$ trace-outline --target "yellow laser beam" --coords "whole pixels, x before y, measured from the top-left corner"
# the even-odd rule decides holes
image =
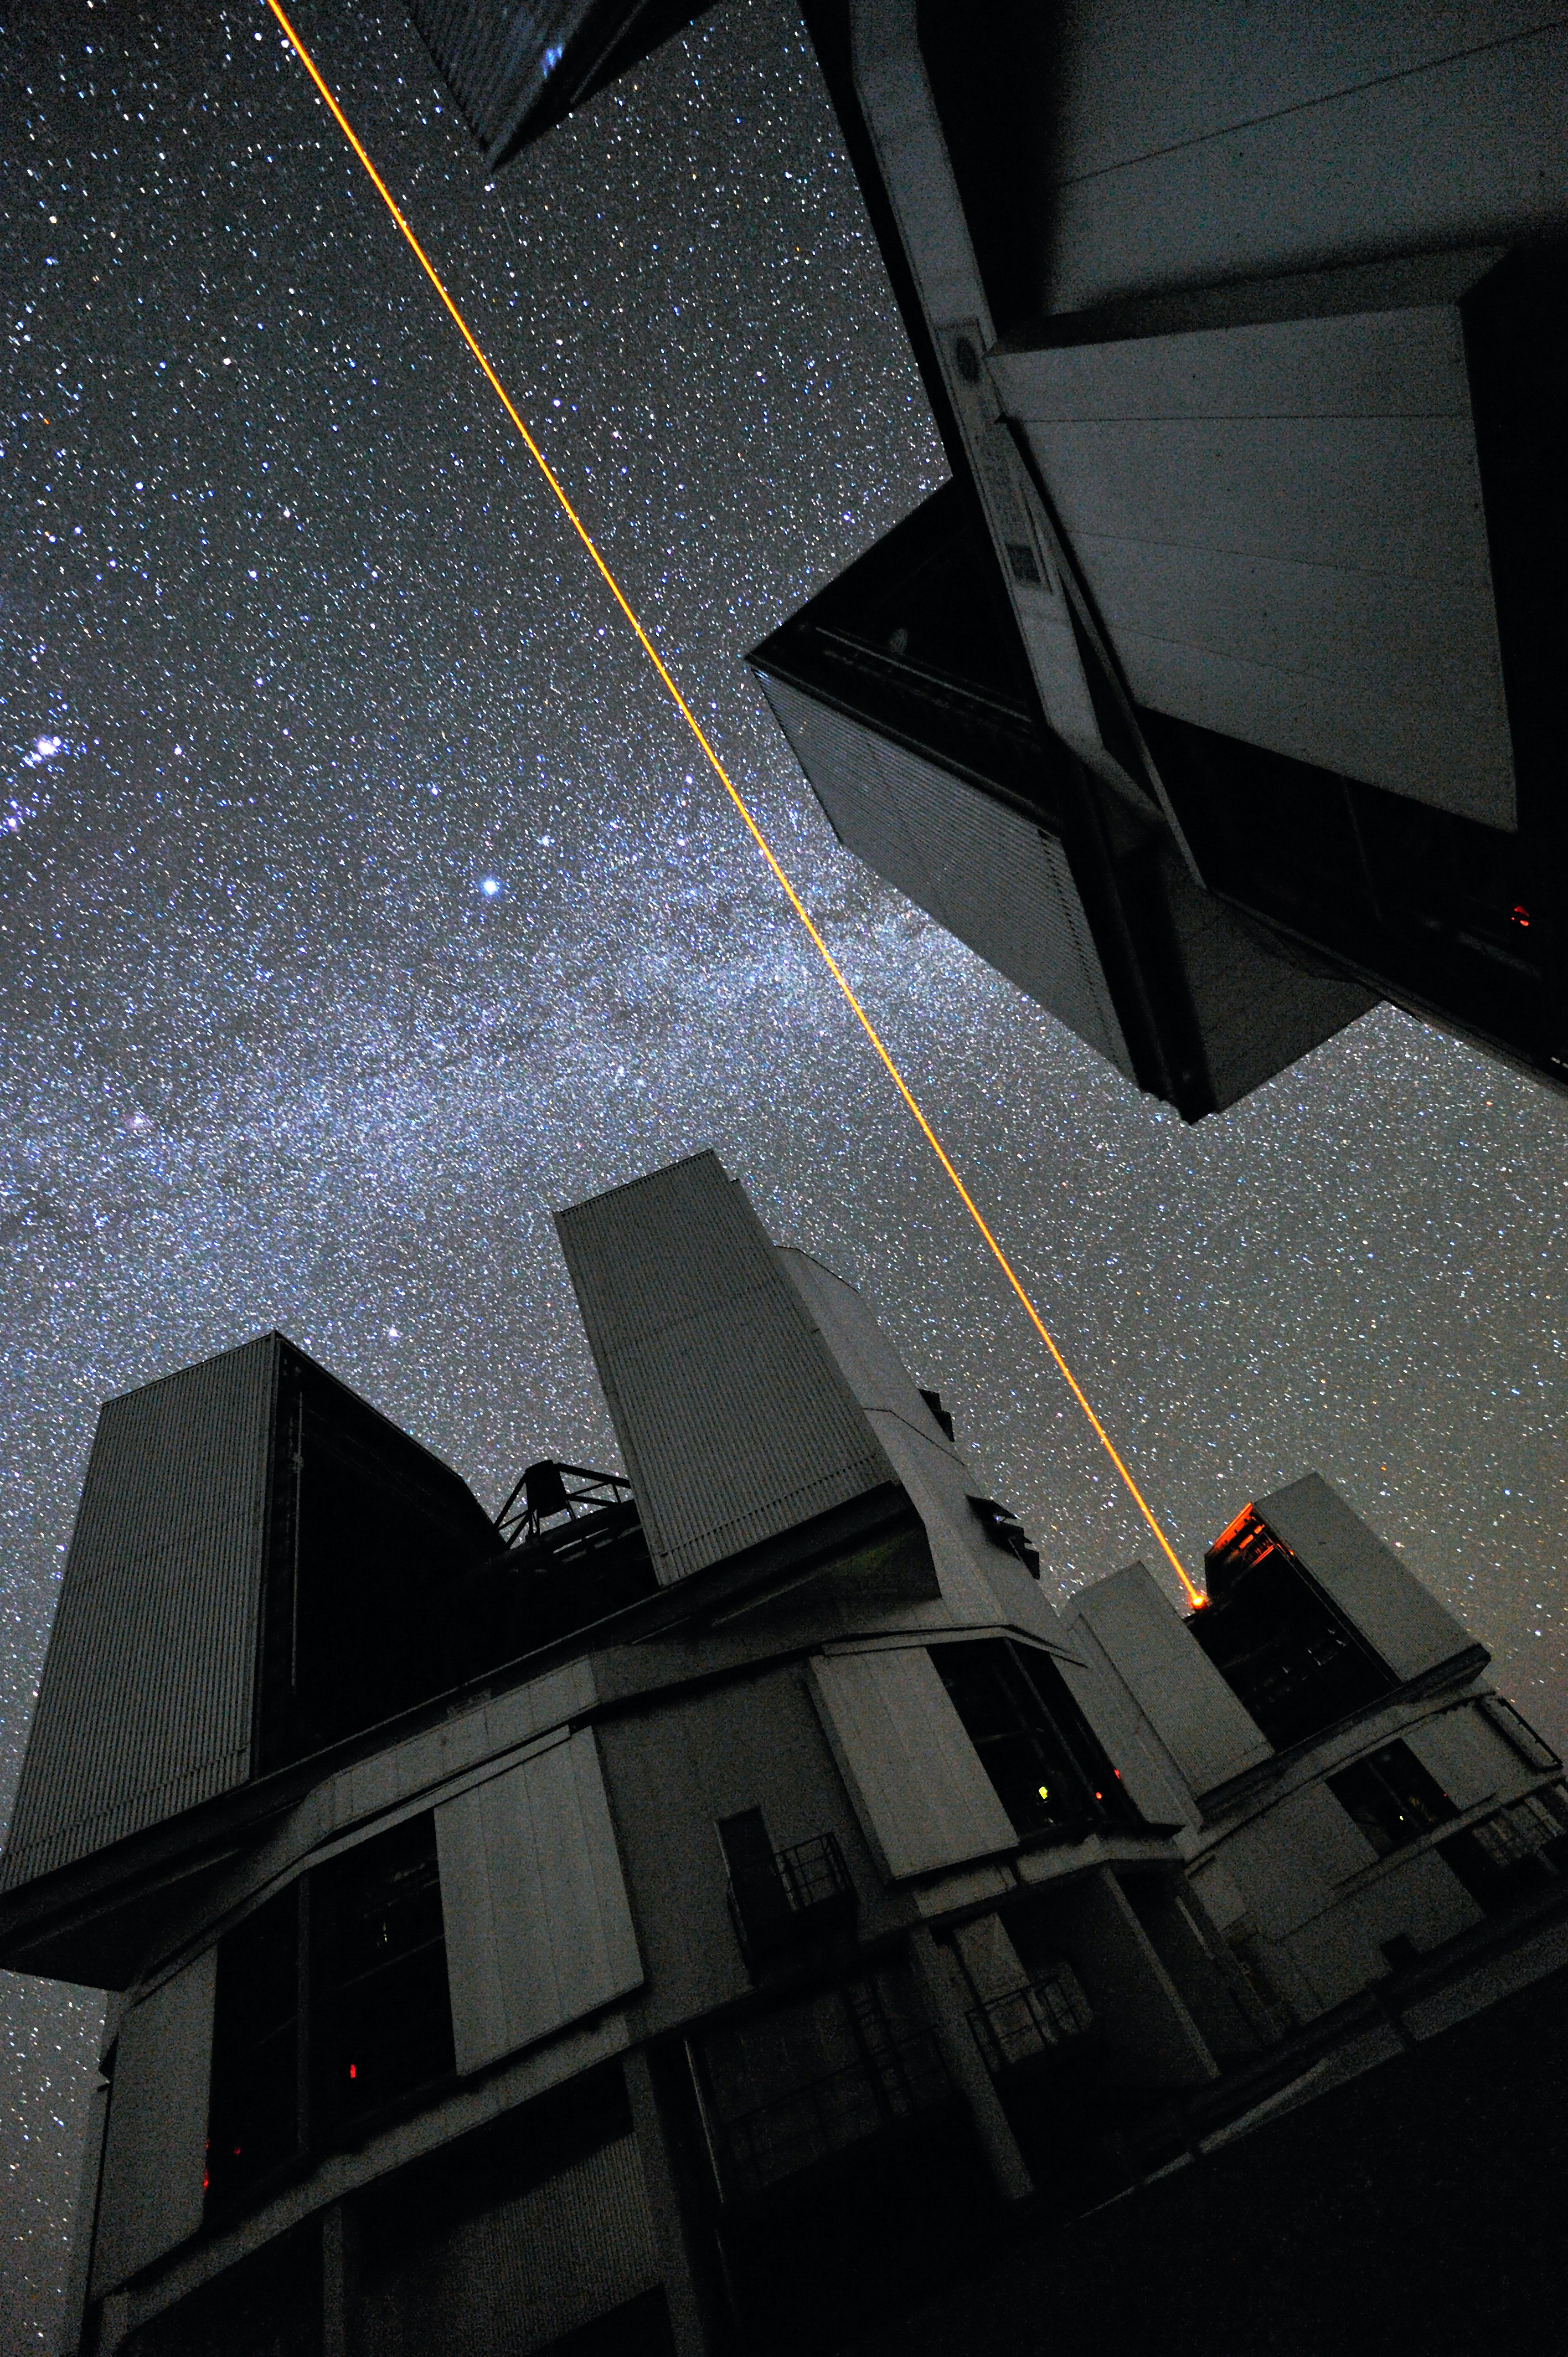
[[[266,3],[443,304],[746,827],[1051,1357],[1194,1606],[1205,1602],[1018,1277],[1004,1253],[778,858],[548,462],[278,1]]]

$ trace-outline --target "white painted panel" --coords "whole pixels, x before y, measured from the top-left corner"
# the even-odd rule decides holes
[[[1249,675],[1261,665],[1277,673],[1305,706],[1338,693],[1365,706],[1369,678],[1405,705],[1412,700],[1467,715],[1470,727],[1496,732],[1488,675],[1462,683],[1445,697],[1434,691],[1438,665],[1469,664],[1477,630],[1492,630],[1491,608],[1458,578],[1427,579],[1228,552],[1219,565],[1215,552],[1188,544],[1106,541],[1090,533],[1079,551],[1094,591],[1120,618],[1118,644],[1152,641],[1171,646],[1174,660],[1197,666],[1213,658],[1231,659]],[[1509,748],[1501,741],[1487,756],[1507,775]]]
[[[1272,1755],[1272,1747],[1140,1562],[1079,1591],[1072,1601],[1069,1620],[1084,1619],[1143,1716],[1194,1792],[1201,1794]]]
[[[1024,815],[964,781],[778,682],[768,682],[768,694],[841,842],[1131,1078],[1131,1060],[1080,896],[1061,843]]]
[[[7,1889],[237,1785],[247,1775],[277,1338],[268,1335],[108,1401],[100,1415],[0,1875]],[[146,1674],[126,1676],[127,1662],[148,1664]]]
[[[1476,1707],[1467,1706],[1443,1713],[1405,1730],[1404,1740],[1434,1776],[1457,1808],[1467,1809],[1501,1792],[1511,1795],[1525,1784],[1529,1772]]]
[[[1153,545],[1167,544],[1439,582],[1454,570],[1489,592],[1490,577],[1472,426],[1464,417],[1262,416],[1032,424],[1027,434],[1073,546],[1086,534]]]
[[[641,1985],[643,1972],[593,1733],[583,1729],[437,1808],[435,1813],[458,2069],[469,2072],[564,2027]]]
[[[774,1262],[772,1245],[744,1191],[706,1151],[561,1212],[557,1227],[660,1580],[667,1583],[708,1566],[892,1481],[891,1469],[851,1393],[809,1325],[798,1297]]]
[[[813,1690],[867,1839],[888,1878],[941,1868],[1015,1846],[1017,1838],[929,1655],[922,1647],[816,1658],[811,1663]]]
[[[1040,308],[1064,311],[1147,290],[1273,274],[1376,254],[1417,253],[1514,234],[1568,216],[1568,42],[1559,9],[1376,8],[1281,9],[1282,38],[1253,44],[1259,11],[1220,9],[1197,0],[1153,12],[1133,5],[1125,47],[1107,36],[1107,12],[1098,0],[1083,0],[1067,81],[1081,96],[1041,92],[1041,145],[1046,147],[1046,105],[1062,124],[1054,165],[1067,183],[1050,191],[1050,245]],[[1356,65],[1355,53],[1401,53],[1414,28],[1415,70]],[[1134,130],[1140,112],[1200,126],[1168,136]]]
[[[1518,812],[1510,747],[1503,747],[1486,720],[1472,737],[1464,716],[1487,682],[1457,675],[1447,699],[1410,696],[1403,702],[1373,680],[1328,679],[1322,671],[1273,665],[1199,646],[1177,637],[1154,637],[1123,623],[1116,643],[1131,686],[1140,701],[1155,710],[1488,824],[1512,830]]]
[[[192,2235],[201,2226],[217,1953],[212,1949],[128,2010],[119,2032],[105,2144],[102,2179],[91,2276],[91,2296],[100,2297]]]
[[[1375,1861],[1376,1852],[1333,1795],[1316,1783],[1304,1788],[1242,1828],[1223,1845],[1222,1861],[1245,1899],[1248,1910],[1265,1937],[1277,1940],[1323,1910],[1331,1901],[1336,1887]]]
[[[1056,176],[1065,180],[1105,173],[1133,159],[1152,156],[1359,89],[1413,74],[1481,44],[1508,41],[1561,18],[1552,0],[1405,0],[1398,6],[1368,7],[1363,0],[1322,0],[1307,10],[1295,0],[1251,0],[1244,8],[1215,7],[1210,0],[1063,0],[1056,70]]]
[[[986,320],[985,300],[929,82],[921,62],[914,0],[850,0],[853,75],[905,246],[928,316],[936,322]]]
[[[1442,1605],[1414,1573],[1370,1530],[1321,1476],[1314,1473],[1257,1502],[1256,1511],[1290,1552],[1294,1554],[1401,1679],[1410,1679],[1467,1651],[1475,1641],[1460,1621]]]
[[[1018,414],[1134,696],[1152,708],[1497,826],[1516,823],[1513,765],[1482,501],[1456,308],[1441,305],[999,356],[993,367]]]
[[[1335,418],[1469,418],[1471,405],[1457,307],[1447,301],[1222,327],[993,353],[987,363],[1010,414],[1032,423]],[[1279,289],[1260,290],[1258,300],[1279,299]],[[1309,281],[1333,290],[1344,281]]]

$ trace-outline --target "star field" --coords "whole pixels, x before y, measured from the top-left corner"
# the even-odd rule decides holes
[[[867,1286],[922,1382],[939,1385],[1063,1592],[1149,1548],[1134,1512],[446,319],[260,5],[159,11],[144,0],[24,5],[0,37],[6,402],[0,425],[0,1803],[9,1804],[97,1403],[275,1323],[499,1500],[525,1460],[617,1462],[549,1211],[706,1144],[745,1181],[771,1229]],[[533,151],[492,189],[397,9],[306,7],[300,29],[757,814],[1188,1564],[1249,1496],[1316,1465],[1497,1650],[1505,1687],[1551,1734],[1568,1734],[1563,1587],[1564,1105],[1470,1050],[1383,1008],[1231,1113],[1193,1130],[1138,1095],[1088,1050],[839,850],[737,656],[941,479],[941,459],[816,68],[783,0],[735,0]],[[46,2346],[56,2309],[98,2015],[92,1994],[0,1976],[1,2341]]]

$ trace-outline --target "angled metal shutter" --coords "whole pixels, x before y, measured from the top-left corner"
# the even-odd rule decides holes
[[[868,1841],[888,1878],[945,1867],[1016,1846],[1016,1835],[925,1648],[912,1647],[816,1658],[811,1664],[814,1693]]]
[[[641,1986],[643,1971],[611,1821],[594,1734],[583,1729],[435,1810],[457,2068],[468,2072],[560,2029]]]
[[[776,680],[763,681],[769,702],[841,842],[1130,1078],[1132,1062],[1083,904],[1060,841],[1004,802]]]

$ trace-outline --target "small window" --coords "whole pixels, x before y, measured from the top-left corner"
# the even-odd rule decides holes
[[[1143,1821],[1055,1663],[1045,1653],[1004,1641],[980,1640],[931,1648],[931,1659],[1006,1813],[1019,1835],[1052,1832],[1079,1838],[1099,1828],[1138,1828]]]
[[[1395,1741],[1326,1780],[1329,1789],[1381,1856],[1388,1856],[1459,1813],[1445,1792],[1404,1743]]]

